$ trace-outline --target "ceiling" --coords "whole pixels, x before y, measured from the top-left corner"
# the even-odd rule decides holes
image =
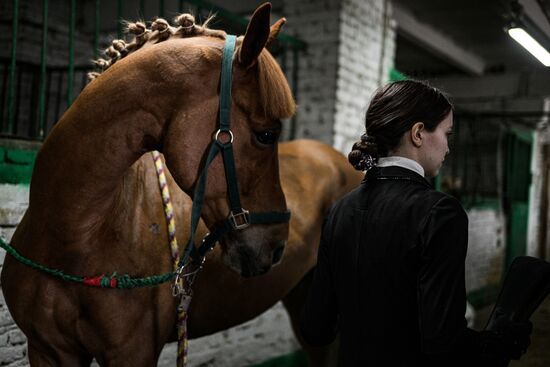
[[[523,72],[543,72],[547,70],[544,66],[507,35],[504,29],[508,23],[511,15],[511,0],[390,0],[393,5],[393,13],[397,26],[395,67],[400,71],[412,77],[476,76]],[[550,15],[550,0],[519,0],[527,18],[536,18],[534,22],[550,42],[550,24],[546,14]],[[263,0],[241,0],[237,2],[230,2],[221,0],[210,1],[239,14],[248,14]],[[282,9],[284,0],[271,0],[275,11]]]
[[[480,75],[535,71],[545,72],[546,68],[503,31],[510,19],[510,0],[463,0],[459,1],[423,0],[393,0],[398,25],[396,55],[396,68],[410,76],[438,77],[452,75]],[[544,13],[545,8],[550,12],[550,0],[527,0],[521,2],[526,13],[535,15],[542,29],[550,28],[550,24]],[[414,34],[416,29],[424,26],[438,36],[439,40],[435,45],[426,44]],[[399,22],[401,12],[405,15],[404,22]],[[447,55],[445,48],[455,50]],[[411,17],[414,24],[407,25]],[[471,70],[469,65],[479,65]],[[420,37],[425,40],[433,37]]]

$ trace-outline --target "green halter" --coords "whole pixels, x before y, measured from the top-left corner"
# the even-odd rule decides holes
[[[233,59],[236,37],[232,35],[227,35],[223,52],[221,78],[219,118],[219,128],[216,133],[195,190],[193,201],[191,223],[191,233],[185,251],[180,258],[179,265],[180,272],[190,258],[193,263],[200,265],[204,260],[206,253],[214,247],[216,242],[230,230],[241,230],[252,224],[283,223],[290,221],[290,211],[251,213],[241,206],[235,167],[234,156],[232,146],[234,136],[230,128],[230,116],[232,100],[231,95]],[[225,173],[230,205],[230,213],[226,219],[212,228],[210,233],[204,238],[200,247],[195,248],[194,243],[195,235],[203,206],[208,167],[219,152],[222,154],[225,169]],[[221,135],[229,135],[229,142],[224,143],[219,139]]]

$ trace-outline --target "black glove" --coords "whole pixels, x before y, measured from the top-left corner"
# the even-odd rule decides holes
[[[487,361],[507,361],[513,359],[519,359],[526,352],[530,342],[530,335],[532,331],[532,325],[531,321],[517,322],[508,321],[503,323],[493,330],[485,330],[479,333],[479,345],[481,352],[482,360]]]
[[[530,336],[532,332],[533,326],[531,322],[528,320],[523,322],[511,322],[503,326],[502,330],[498,330],[502,335],[505,346],[508,350],[509,359],[519,359],[527,350],[531,342]]]

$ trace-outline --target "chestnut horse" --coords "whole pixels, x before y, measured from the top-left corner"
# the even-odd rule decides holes
[[[130,30],[138,30],[136,39],[128,45],[114,44],[110,52],[120,54],[101,64],[106,70],[86,87],[50,133],[37,156],[30,188],[29,206],[10,243],[19,253],[37,263],[72,274],[89,276],[115,272],[143,277],[172,270],[171,258],[164,245],[166,240],[158,227],[163,216],[158,196],[140,188],[141,180],[128,180],[133,165],[145,152],[156,149],[163,153],[174,180],[183,191],[191,196],[218,123],[221,62],[226,34],[193,24],[187,16],[178,17],[179,27],[173,28],[158,19],[151,29],[139,32],[140,24],[129,25]],[[98,289],[64,281],[26,266],[7,256],[3,268],[1,282],[6,302],[13,317],[28,339],[28,356],[32,366],[87,366],[94,357],[103,366],[153,366],[164,344],[174,333],[175,305],[169,285],[124,291]],[[277,138],[282,118],[292,116],[295,106],[285,76],[264,46],[278,34],[282,20],[270,28],[270,4],[257,8],[243,38],[238,39],[233,64],[233,98],[230,107],[232,136],[241,203],[247,210],[284,212],[287,208],[279,177]],[[237,272],[250,276],[263,274],[279,259],[288,236],[288,223],[254,225],[225,237],[221,242],[230,267]],[[225,218],[229,212],[224,168],[218,156],[210,166],[202,217],[209,227]],[[183,233],[179,243],[185,243],[187,233]]]
[[[350,165],[344,156],[328,145],[313,140],[297,140],[279,144],[279,162],[281,182],[288,206],[293,213],[290,221],[289,238],[281,262],[264,275],[244,278],[228,266],[226,245],[223,243],[208,254],[204,267],[199,273],[193,285],[194,294],[189,311],[188,331],[191,339],[214,333],[247,321],[261,314],[281,299],[289,313],[293,326],[297,323],[307,289],[308,276],[304,278],[316,263],[316,255],[324,216],[335,201],[360,183],[363,176]],[[130,223],[133,229],[126,235],[149,236],[147,232],[154,228],[156,238],[154,246],[157,251],[148,261],[164,264],[164,271],[170,268],[168,237],[153,159],[150,154],[145,154],[128,172],[125,178],[127,187],[124,191],[127,196],[126,201],[135,217],[141,223]],[[167,180],[178,225],[177,236],[180,243],[188,236],[189,214],[192,204],[191,200],[177,185],[167,171]],[[310,362],[312,366],[331,365],[331,348],[310,348],[302,344],[309,353]],[[159,303],[173,303],[164,293],[162,298],[152,299],[150,304],[143,304],[142,312],[157,312],[156,308]],[[198,231],[200,237],[206,234],[208,228],[201,221]],[[131,256],[139,258],[140,254],[136,253]],[[177,327],[174,318],[173,331]],[[118,326],[127,329],[127,324]],[[169,341],[175,340],[175,334]]]

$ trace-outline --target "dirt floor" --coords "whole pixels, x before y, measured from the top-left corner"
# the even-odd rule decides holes
[[[550,295],[540,306],[531,319],[533,323],[533,333],[531,337],[532,342],[526,354],[518,361],[512,361],[508,367],[550,367]],[[476,311],[475,326],[476,329],[481,329],[485,326],[493,306],[492,305]]]

